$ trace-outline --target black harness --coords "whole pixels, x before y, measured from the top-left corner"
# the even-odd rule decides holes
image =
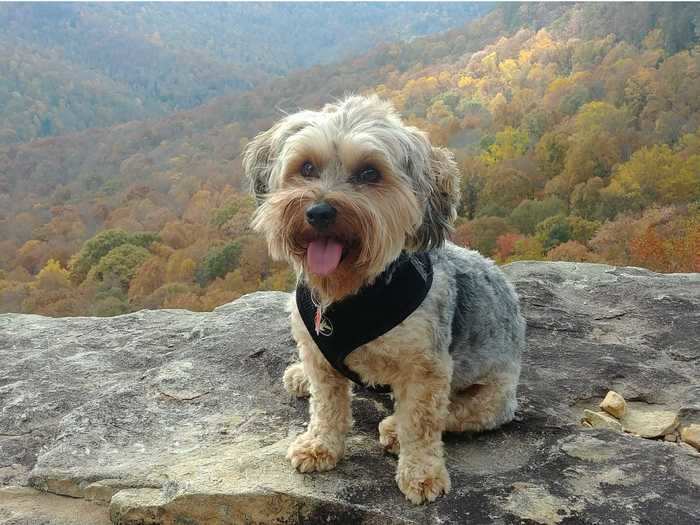
[[[347,367],[344,362],[346,357],[356,349],[386,333],[403,321],[420,306],[431,288],[433,277],[432,263],[427,253],[407,254],[403,253],[381,273],[372,285],[361,288],[357,293],[342,300],[331,304],[321,314],[309,288],[301,282],[296,288],[296,301],[299,312],[309,333],[326,359],[336,370],[349,379],[360,385],[365,386],[358,375]],[[388,392],[389,388],[385,386],[373,390]]]

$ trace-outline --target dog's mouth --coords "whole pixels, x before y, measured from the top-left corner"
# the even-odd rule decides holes
[[[324,277],[330,275],[336,270],[348,253],[350,243],[337,237],[327,236],[319,236],[308,240],[306,248],[306,261],[308,269],[313,274]]]

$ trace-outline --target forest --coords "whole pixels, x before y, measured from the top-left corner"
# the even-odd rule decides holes
[[[502,4],[460,28],[406,42],[391,43],[338,63],[314,66],[262,84],[254,90],[234,92],[167,116],[0,147],[0,310],[51,315],[114,315],[146,308],[182,308],[205,311],[255,290],[289,290],[295,279],[285,265],[269,260],[264,242],[248,228],[255,203],[246,193],[239,160],[242,149],[252,137],[287,112],[303,107],[314,108],[349,92],[375,93],[392,101],[406,121],[428,131],[434,143],[448,146],[457,156],[462,176],[462,198],[453,241],[478,250],[502,264],[519,260],[559,260],[639,266],[662,272],[700,272],[700,4]]]
[[[18,143],[79,130],[165,115],[175,110],[195,107],[216,96],[248,89],[297,69],[334,61],[369,50],[381,42],[399,41],[447,29],[489,10],[486,4],[405,3],[399,4],[374,3],[364,4],[342,3],[45,3],[0,3],[0,128],[0,144]]]

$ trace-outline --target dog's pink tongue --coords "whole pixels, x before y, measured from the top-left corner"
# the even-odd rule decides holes
[[[341,259],[343,246],[338,242],[332,239],[320,239],[313,241],[308,245],[307,252],[307,260],[309,268],[312,273],[324,276],[328,275],[336,269]]]

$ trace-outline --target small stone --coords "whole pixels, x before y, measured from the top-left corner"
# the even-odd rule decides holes
[[[696,424],[692,424],[685,427],[681,430],[681,437],[682,441],[692,446],[696,449],[700,450],[700,425]]]
[[[675,433],[670,433],[672,434],[667,434],[664,436],[664,440],[668,442],[676,442],[677,440],[677,434]]]
[[[584,421],[587,421],[593,428],[606,428],[620,432],[623,430],[622,425],[614,418],[603,412],[596,412],[586,409],[584,412]]]
[[[624,416],[626,408],[626,401],[621,395],[616,392],[611,390],[607,394],[603,401],[600,403],[599,407],[606,412],[617,418],[620,418]]]
[[[678,426],[679,422],[676,412],[666,411],[653,411],[631,410],[626,412],[621,421],[624,431],[630,433],[638,435],[644,438],[656,438],[673,433]]]

